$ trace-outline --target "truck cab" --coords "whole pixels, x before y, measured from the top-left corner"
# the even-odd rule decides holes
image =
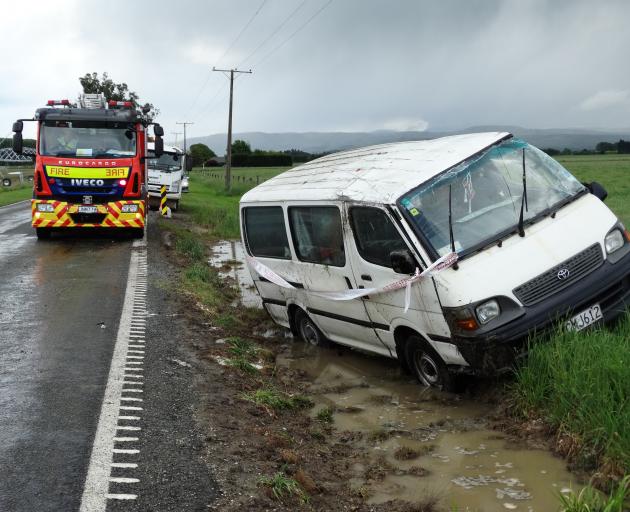
[[[148,142],[148,187],[149,205],[156,208],[160,202],[162,185],[166,187],[166,197],[167,205],[174,211],[178,209],[182,194],[183,188],[182,184],[185,173],[190,170],[192,161],[189,156],[184,154],[182,150],[174,146],[164,146],[163,154],[158,158],[155,154],[153,142]]]

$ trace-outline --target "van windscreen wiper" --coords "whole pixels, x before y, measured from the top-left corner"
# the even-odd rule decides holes
[[[526,168],[525,156],[525,147],[522,150],[523,188],[523,189],[518,229],[519,234],[521,237],[525,237],[524,224],[524,210],[528,212],[527,195]]]
[[[451,249],[453,253],[456,253],[455,246],[453,231],[452,214],[452,185],[453,184],[449,183],[449,201],[448,205],[449,209],[449,213],[448,217],[449,221],[449,232]],[[458,268],[457,262],[455,262],[452,267],[456,271]]]

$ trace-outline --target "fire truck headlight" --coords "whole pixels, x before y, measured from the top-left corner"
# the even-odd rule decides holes
[[[52,204],[46,203],[38,203],[37,206],[37,211],[39,212],[43,212],[50,213],[54,212],[54,208]]]
[[[121,211],[123,213],[136,213],[138,210],[138,205],[136,204],[126,204],[122,206]]]

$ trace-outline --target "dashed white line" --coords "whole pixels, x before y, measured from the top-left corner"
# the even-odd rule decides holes
[[[121,477],[110,477],[109,480],[110,482],[119,483],[138,483],[139,479],[135,478]]]
[[[134,463],[113,463],[112,462],[111,467],[120,468],[124,468],[133,469],[138,467],[138,464]]]
[[[108,499],[121,500],[133,500],[137,499],[137,495],[135,494],[118,494],[108,493],[104,496]]]

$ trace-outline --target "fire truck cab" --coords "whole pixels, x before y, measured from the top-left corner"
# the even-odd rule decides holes
[[[49,100],[46,108],[38,108],[33,119],[22,119],[13,124],[13,149],[18,154],[22,152],[22,139],[23,121],[37,121],[37,139],[32,206],[32,223],[39,239],[50,237],[52,231],[76,228],[120,228],[139,238],[144,236],[147,211],[147,131],[150,124],[154,126],[156,154],[163,151],[163,128],[156,123],[151,123],[146,116],[148,110],[137,111],[131,102],[105,101],[103,94],[82,94],[79,99],[79,105],[73,105],[67,100]]]

